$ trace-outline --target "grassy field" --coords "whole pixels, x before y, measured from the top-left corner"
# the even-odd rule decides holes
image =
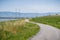
[[[39,30],[40,29],[38,25],[30,23],[25,22],[25,21],[21,19],[19,20],[15,20],[11,21],[13,20],[10,21],[0,22],[0,40],[26,40],[37,33]]]
[[[30,20],[35,22],[42,23],[46,24],[51,25],[59,29],[60,29],[60,16],[45,16],[43,17],[38,17],[30,19]]]

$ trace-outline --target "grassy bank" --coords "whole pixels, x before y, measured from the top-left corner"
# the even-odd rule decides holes
[[[24,22],[26,21],[19,19],[21,20],[16,20],[10,21],[0,22],[0,40],[26,40],[30,37],[36,34],[39,30],[39,26],[35,24]]]
[[[30,19],[30,20],[35,22],[42,23],[54,26],[55,27],[60,29],[60,16],[46,16],[42,17],[38,17]]]

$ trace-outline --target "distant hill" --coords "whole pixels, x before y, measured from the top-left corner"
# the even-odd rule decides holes
[[[0,12],[0,17],[19,17],[20,15],[20,13],[18,12]]]
[[[0,12],[0,17],[32,17],[41,16],[45,16],[55,14],[60,14],[60,13],[56,12],[57,13],[52,12],[46,13],[25,13],[13,12]]]

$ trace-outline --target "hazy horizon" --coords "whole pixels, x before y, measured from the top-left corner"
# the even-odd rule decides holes
[[[12,12],[16,12],[29,13],[41,13],[54,12],[60,12],[60,0],[0,0],[0,11],[7,11]]]

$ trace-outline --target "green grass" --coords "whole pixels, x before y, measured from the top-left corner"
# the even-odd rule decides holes
[[[38,17],[30,19],[30,20],[35,22],[42,23],[46,24],[51,25],[59,29],[60,29],[60,16],[45,16],[43,17]]]
[[[40,29],[38,25],[30,23],[28,23],[23,20],[12,20],[14,21],[10,21],[0,22],[0,40],[27,40],[28,39],[37,33]]]

